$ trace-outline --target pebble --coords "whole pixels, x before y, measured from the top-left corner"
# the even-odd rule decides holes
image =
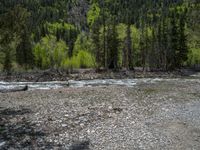
[[[62,124],[62,127],[67,127],[67,124]]]

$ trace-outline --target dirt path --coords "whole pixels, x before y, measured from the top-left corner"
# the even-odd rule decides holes
[[[114,150],[153,149],[151,150],[160,149],[192,149],[196,150],[200,149],[200,93],[199,95],[200,83],[196,80],[189,80],[185,81],[163,81],[153,84],[143,84],[132,87],[123,87],[117,86],[85,88],[69,88],[57,90],[37,91],[33,91],[4,94],[0,94],[0,149],[59,149],[82,150],[86,149],[97,150]]]

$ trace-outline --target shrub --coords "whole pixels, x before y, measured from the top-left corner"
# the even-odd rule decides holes
[[[90,68],[95,67],[95,59],[93,55],[92,57],[92,54],[88,52],[84,51],[79,51],[78,56],[77,54],[77,59],[79,62],[81,68]]]
[[[75,42],[73,52],[74,55],[77,55],[79,51],[86,51],[92,53],[94,49],[94,45],[91,38],[85,33],[84,32],[80,34],[79,34]]]
[[[61,63],[64,61],[67,56],[67,51],[68,47],[66,46],[65,42],[61,40],[57,41],[55,36],[47,36],[43,38],[42,39],[39,43],[38,43],[35,45],[34,50],[35,62],[37,66],[38,67],[44,69],[51,67],[57,68],[61,67]]]
[[[73,56],[72,58],[66,58],[62,63],[62,67],[63,69],[67,69],[80,68],[80,64],[79,63],[76,59],[77,58]]]
[[[91,68],[95,66],[95,59],[93,55],[92,57],[92,54],[88,52],[84,51],[79,51],[77,55],[76,55],[71,58],[66,58],[62,63],[62,68],[64,69],[83,68]]]
[[[187,62],[189,65],[200,64],[200,49],[198,48],[191,48],[189,53],[188,56],[188,61]]]

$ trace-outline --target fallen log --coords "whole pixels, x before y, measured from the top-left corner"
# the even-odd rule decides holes
[[[27,91],[28,89],[28,85],[27,85],[23,87],[19,87],[11,89],[0,89],[0,93],[7,93],[14,92]]]

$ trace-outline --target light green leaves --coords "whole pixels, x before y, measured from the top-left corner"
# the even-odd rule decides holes
[[[50,34],[56,35],[56,33],[58,30],[63,31],[75,30],[75,29],[74,25],[66,23],[61,23],[57,22],[55,23],[51,23],[48,22],[44,25],[46,25],[48,30]]]
[[[34,53],[35,59],[37,66],[44,69],[49,67],[53,67],[58,68],[61,66],[62,61],[66,59],[67,57],[67,51],[68,47],[66,45],[64,41],[60,40],[61,41],[56,41],[56,37],[54,36],[47,36],[43,38],[42,38],[40,42],[35,45],[34,49]]]
[[[79,34],[74,45],[74,54],[76,55],[78,52],[82,50],[83,51],[91,52],[92,53],[93,48],[94,50],[94,43],[93,43],[91,38],[90,37],[85,34],[87,33],[82,32],[84,33]]]
[[[77,55],[75,55],[71,58],[67,58],[63,61],[62,66],[62,68],[66,69],[77,68],[91,68],[95,67],[95,61],[96,63],[94,56],[90,53],[86,51],[81,51],[83,50],[79,51]]]
[[[100,15],[100,8],[97,3],[93,3],[95,4],[92,4],[89,11],[88,10],[87,18],[87,22],[90,27],[93,26],[93,25],[98,19]]]

